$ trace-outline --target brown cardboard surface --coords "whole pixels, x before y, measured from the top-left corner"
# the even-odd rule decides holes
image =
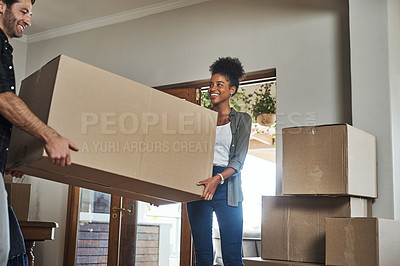
[[[326,265],[353,265],[380,266],[399,265],[400,259],[400,221],[375,218],[327,218],[327,224],[326,247]]]
[[[39,167],[37,168],[21,166],[19,169],[23,172],[29,172],[33,176],[40,177],[44,178],[48,180],[80,187],[111,194],[150,203],[157,205],[162,205],[174,203],[176,202],[156,197],[153,197],[138,193],[133,192],[125,189],[118,189],[103,185],[98,184],[95,178],[92,182],[90,178],[83,178],[81,179],[72,175],[68,175],[61,173],[57,173],[55,174],[47,169],[43,170]],[[89,169],[81,168],[77,165],[73,165],[67,170],[81,173],[85,173]],[[96,171],[90,169],[89,172],[94,174]],[[92,175],[88,175],[85,177],[93,177]],[[42,159],[47,161],[47,158]],[[53,167],[57,168],[56,166]]]
[[[29,209],[30,199],[31,188],[31,184],[19,183],[5,183],[5,187],[8,194],[8,201],[9,205],[11,205],[18,220],[22,220],[24,221],[28,220]]]
[[[325,263],[325,230],[327,217],[352,217],[359,216],[366,217],[370,216],[369,210],[370,200],[360,198],[346,197],[326,197],[304,196],[264,196],[262,202],[262,225],[261,248],[261,258],[266,259],[282,260],[291,261],[321,263]]]
[[[298,262],[294,262],[278,260],[265,260],[259,257],[255,257],[253,258],[243,258],[244,265],[247,266],[316,266],[323,265],[325,264],[306,263]]]
[[[12,183],[13,181],[13,177],[9,174],[5,174],[3,175],[4,183]]]
[[[189,201],[198,199],[202,192],[203,187],[197,187],[196,183],[211,176],[212,168],[216,121],[217,116],[214,112],[135,82],[62,55],[51,61],[22,82],[20,96],[37,116],[64,136],[68,138],[80,148],[79,152],[72,152],[72,167],[60,167],[52,165],[47,157],[42,142],[18,129],[13,130],[8,157],[7,167],[22,170],[28,174],[68,184],[78,182],[84,182],[87,188],[96,187],[119,194],[123,191],[151,198],[161,199],[166,202],[177,201]]]
[[[346,124],[340,124],[338,125],[308,126],[283,129],[283,165],[282,178],[283,194],[290,195],[346,195],[377,198],[377,190],[376,145],[376,137]]]

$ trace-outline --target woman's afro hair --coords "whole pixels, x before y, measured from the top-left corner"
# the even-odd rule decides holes
[[[239,81],[243,79],[245,75],[245,71],[244,71],[242,63],[240,62],[238,58],[226,57],[219,57],[209,68],[211,75],[217,74],[221,74],[226,76],[230,82],[230,85],[236,87],[236,92],[232,95],[235,95],[239,87]]]

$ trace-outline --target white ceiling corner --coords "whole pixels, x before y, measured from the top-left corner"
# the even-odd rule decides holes
[[[167,1],[130,10],[110,15],[84,21],[84,22],[73,24],[49,30],[25,36],[19,39],[21,42],[28,43],[32,43],[63,36],[84,31],[122,22],[147,16],[172,10],[193,5],[204,2],[210,1],[212,0],[170,0]]]

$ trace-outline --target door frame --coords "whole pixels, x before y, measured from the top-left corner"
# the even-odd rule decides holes
[[[80,188],[75,186],[69,185],[68,192],[68,198],[66,218],[65,242],[64,249],[64,256],[63,265],[68,266],[75,265],[76,256],[77,238],[78,230],[79,210],[80,192]]]

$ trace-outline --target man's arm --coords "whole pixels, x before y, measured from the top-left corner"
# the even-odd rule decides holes
[[[72,142],[58,134],[55,130],[48,126],[40,120],[18,96],[11,92],[0,93],[0,114],[2,115],[15,126],[44,141],[46,151],[53,163],[59,165],[63,166],[71,164],[70,149],[78,152],[78,148]]]

